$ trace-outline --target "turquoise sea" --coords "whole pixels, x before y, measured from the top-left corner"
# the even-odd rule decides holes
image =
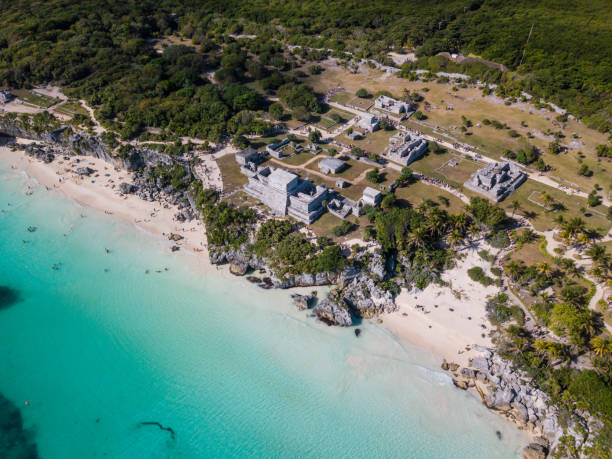
[[[205,274],[192,254],[170,252],[168,244],[104,213],[81,207],[62,196],[35,186],[33,195],[25,194],[30,183],[23,175],[0,162],[0,281],[4,299],[0,304],[0,392],[21,410],[24,425],[43,458],[331,457],[516,458],[527,439],[511,425],[491,413],[467,393],[455,389],[447,376],[438,370],[439,360],[421,350],[401,344],[381,326],[363,324],[363,334],[357,339],[352,330],[327,327],[293,308],[287,291],[263,291],[241,279],[232,279],[215,271]],[[158,422],[172,432],[140,422]]]

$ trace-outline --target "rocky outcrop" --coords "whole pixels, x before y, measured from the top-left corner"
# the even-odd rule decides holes
[[[330,295],[329,297],[319,302],[315,307],[313,311],[320,320],[329,325],[346,326],[351,326],[353,322],[349,311],[347,305],[343,304],[342,300],[336,297]]]
[[[544,459],[547,457],[548,451],[547,447],[539,443],[531,443],[525,447],[522,452],[524,459]]]
[[[377,252],[371,255],[371,259],[368,265],[368,271],[375,279],[379,280],[383,280],[387,275],[386,262],[382,255]]]
[[[249,267],[248,263],[231,262],[230,265],[229,269],[231,273],[237,276],[244,276],[247,272]]]
[[[360,273],[351,280],[344,288],[344,299],[357,316],[364,318],[371,318],[386,313],[397,311],[398,307],[395,303],[393,294],[389,291],[379,287],[373,279],[364,273]]]
[[[66,147],[75,154],[90,156],[101,159],[116,166],[117,160],[111,156],[111,148],[97,136],[93,136],[79,133],[75,133],[69,136],[65,142]]]
[[[119,189],[122,194],[132,194],[137,192],[138,191],[138,187],[136,185],[124,182],[123,182],[119,184]]]
[[[40,131],[29,126],[16,117],[14,118],[7,116],[5,117],[0,117],[0,134],[12,137],[18,137],[38,141],[50,143],[60,143],[68,126],[62,126],[56,129],[44,130]]]
[[[81,176],[88,176],[95,172],[95,170],[89,167],[80,167],[76,169],[76,173]]]
[[[442,368],[452,373],[454,385],[464,390],[473,386],[478,392],[484,404],[490,409],[500,413],[535,434],[541,436],[540,440],[524,449],[524,457],[535,458],[546,457],[548,450],[554,452],[561,437],[572,438],[577,451],[591,443],[599,421],[595,418],[574,413],[569,420],[564,421],[567,425],[563,427],[559,418],[559,411],[546,393],[532,385],[530,376],[514,367],[512,363],[502,358],[491,350],[475,346],[481,352],[481,356],[470,359],[470,366],[459,369],[458,365],[446,362],[442,363]]]
[[[304,310],[310,308],[314,302],[316,297],[313,295],[301,295],[296,293],[292,293],[291,297],[294,303],[299,310]]]

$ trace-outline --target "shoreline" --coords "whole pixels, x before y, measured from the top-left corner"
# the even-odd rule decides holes
[[[233,279],[227,267],[217,267],[208,260],[207,243],[203,225],[198,221],[180,223],[173,218],[178,209],[174,206],[142,200],[138,196],[119,194],[118,187],[121,182],[131,183],[129,172],[115,168],[104,160],[87,156],[71,156],[69,161],[58,158],[49,165],[31,157],[22,151],[12,151],[4,146],[0,148],[0,159],[50,191],[56,191],[80,205],[98,210],[119,218],[151,236],[179,247],[182,252],[190,254],[204,274],[216,272]],[[475,355],[473,350],[467,351],[472,345],[491,346],[490,338],[481,336],[482,330],[478,326],[484,319],[484,309],[480,303],[492,288],[486,288],[470,280],[464,269],[465,264],[487,265],[476,255],[478,248],[468,249],[466,258],[458,262],[457,267],[445,272],[443,277],[447,282],[461,286],[461,295],[467,295],[467,301],[457,299],[449,287],[430,286],[417,293],[407,293],[404,288],[396,300],[399,311],[381,316],[382,325],[401,340],[433,354],[437,357],[466,366],[469,358]],[[76,158],[80,159],[78,167],[89,166],[97,172],[88,177],[81,177],[70,169]],[[178,241],[168,240],[171,233],[178,234],[185,239]],[[311,287],[290,289],[296,291],[310,291]]]
[[[228,265],[214,266],[208,258],[207,243],[203,225],[198,221],[179,223],[173,217],[178,210],[175,206],[142,200],[137,195],[120,195],[118,185],[123,181],[131,183],[129,172],[115,168],[104,160],[87,156],[70,156],[70,162],[59,158],[47,164],[20,151],[11,151],[8,147],[0,146],[0,160],[49,191],[58,192],[78,204],[118,218],[166,244],[169,251],[172,244],[179,245],[181,253],[188,254],[193,268],[203,275],[214,273],[235,281],[243,277],[231,275]],[[453,362],[465,367],[469,365],[469,359],[482,355],[473,345],[492,347],[488,331],[480,328],[480,324],[485,320],[484,297],[495,291],[494,287],[486,288],[468,278],[465,265],[470,263],[485,268],[487,264],[476,255],[480,245],[466,249],[466,256],[457,262],[457,266],[445,272],[443,278],[451,285],[444,287],[432,285],[421,291],[407,292],[404,288],[396,298],[398,311],[369,320],[393,335],[402,344],[407,344],[429,354],[434,360]],[[74,172],[68,172],[68,162],[73,166],[76,158],[80,158],[79,167],[89,166],[97,171],[90,177],[82,177]],[[308,293],[321,287],[298,287],[287,290],[299,293]],[[182,241],[172,241],[167,237],[172,233],[183,236]],[[514,426],[532,438],[531,432],[508,420]],[[480,401],[479,392],[469,389],[470,395]],[[287,307],[294,307],[287,292]],[[451,376],[447,371],[437,367],[442,373]],[[257,288],[248,282],[249,287]],[[454,290],[453,285],[461,286]]]

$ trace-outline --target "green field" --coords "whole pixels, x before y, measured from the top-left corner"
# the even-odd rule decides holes
[[[418,206],[423,200],[432,200],[440,203],[440,207],[450,213],[458,213],[464,210],[465,206],[465,203],[455,196],[446,191],[420,181],[418,181],[408,186],[396,189],[395,194],[401,204],[405,205],[409,204],[414,207]],[[448,199],[449,203],[448,207],[439,200],[439,196],[443,196],[444,198]]]
[[[53,110],[55,112],[69,116],[72,116],[76,114],[84,115],[89,117],[89,113],[82,105],[78,100],[70,100],[56,106]]]
[[[28,90],[22,89],[12,90],[13,95],[25,102],[42,108],[48,108],[56,104],[62,100],[56,99],[45,95]]]
[[[300,166],[304,164],[308,161],[316,157],[316,156],[310,153],[302,152],[297,154],[290,157],[284,158],[280,161],[289,165],[296,166]]]
[[[237,163],[233,154],[229,154],[220,158],[216,161],[220,169],[223,182],[223,188],[225,193],[230,193],[238,189],[242,188],[242,186],[248,182],[248,178],[240,172],[240,165]]]
[[[499,204],[509,212],[512,212],[512,202],[516,200],[520,203],[521,207],[516,213],[519,215],[527,216],[537,230],[542,231],[555,227],[554,218],[562,213],[566,218],[578,216],[585,220],[589,226],[596,228],[601,228],[605,231],[609,230],[612,224],[606,217],[607,209],[605,206],[601,205],[595,208],[587,208],[586,199],[576,196],[571,196],[558,189],[552,188],[538,182],[528,179],[520,188]],[[531,195],[533,200],[538,201],[538,199],[534,199],[532,195],[537,196],[544,192],[548,193],[557,202],[562,204],[567,210],[551,211],[529,200]],[[586,212],[584,214],[580,209],[586,207]]]
[[[389,139],[394,133],[394,131],[377,130],[375,132],[368,134],[363,138],[358,140],[352,140],[348,138],[343,134],[341,134],[334,139],[342,143],[352,145],[361,148],[364,152],[369,153],[382,154],[384,150],[388,145]]]

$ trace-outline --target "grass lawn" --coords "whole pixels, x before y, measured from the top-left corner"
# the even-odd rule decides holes
[[[363,194],[363,190],[369,185],[364,182],[354,185],[349,185],[348,187],[341,190],[337,190],[340,194],[352,200],[356,201],[361,198]]]
[[[475,161],[462,156],[458,156],[451,159],[459,163],[455,167],[447,163],[444,164],[436,171],[444,176],[447,183],[456,184],[463,184],[477,170],[486,165],[485,163]]]
[[[68,116],[72,116],[76,114],[80,114],[89,117],[89,113],[87,111],[78,100],[69,100],[55,107],[54,111]]]
[[[246,206],[252,208],[258,208],[266,210],[264,205],[258,205],[258,201],[254,198],[245,193],[244,191],[240,190],[230,196],[230,197],[222,199],[232,205],[238,206],[238,207],[242,206]]]
[[[363,237],[363,229],[368,222],[365,216],[358,217],[359,225],[354,225],[354,229],[344,236],[338,237],[333,234],[333,228],[340,225],[345,221],[335,216],[328,212],[325,212],[322,216],[310,225],[309,224],[309,229],[318,236],[326,236],[338,243],[344,242],[351,239]],[[356,217],[351,215],[345,220],[355,224]]]
[[[385,90],[400,98],[404,90],[417,91],[435,108],[427,112],[428,119],[421,123],[407,122],[420,131],[451,141],[465,142],[482,149],[481,153],[498,159],[506,149],[517,150],[528,144],[536,146],[542,154],[543,160],[554,168],[550,175],[579,185],[582,191],[590,191],[596,182],[605,187],[609,183],[612,160],[604,159],[598,160],[594,152],[597,145],[608,143],[606,135],[588,128],[585,124],[575,120],[560,122],[556,120],[556,113],[525,103],[514,103],[508,106],[494,97],[483,97],[481,90],[473,87],[461,88],[457,91],[452,90],[452,84],[416,81],[412,82],[393,75],[386,75],[377,70],[364,69],[358,74],[354,74],[334,64],[327,64],[324,72],[306,79],[305,83],[310,85],[317,91],[324,92],[331,88],[341,86],[347,91],[335,95],[332,100],[345,104],[355,99],[354,94],[361,87],[373,94]],[[543,134],[549,130],[553,132],[561,131],[565,136],[559,140],[561,144],[569,147],[569,152],[554,156],[546,150],[553,137]],[[583,160],[593,171],[593,177],[577,176],[579,150],[586,156]],[[509,128],[499,130],[481,123],[485,118],[507,124]],[[467,135],[458,129],[462,124],[462,114],[474,124],[468,131],[472,135]],[[515,138],[509,137],[509,130],[516,130],[521,135]],[[452,105],[454,110],[444,110],[446,105]],[[533,134],[533,138],[528,138],[528,133]]]
[[[351,100],[354,98],[354,95],[344,91],[334,94],[330,99],[330,101],[333,102],[345,105]]]
[[[300,166],[317,156],[310,153],[302,152],[288,158],[284,158],[280,161],[289,165],[296,166]]]
[[[56,99],[45,95],[28,90],[24,89],[12,90],[13,94],[24,102],[44,108],[48,108],[56,104],[62,100]]]
[[[392,131],[379,130],[372,133],[368,134],[363,138],[358,140],[351,140],[343,134],[336,137],[339,142],[352,145],[360,148],[364,151],[368,153],[382,154],[383,150],[388,146],[389,139],[396,131]]]
[[[461,182],[450,180],[445,174],[440,171],[441,167],[451,160],[458,160],[459,156],[447,151],[443,153],[427,153],[426,155],[412,163],[409,167],[415,172],[419,172],[425,175],[443,180],[452,185],[458,188],[462,187],[465,180],[459,181]],[[448,165],[441,170],[447,173],[454,177],[465,176],[470,177],[467,171],[472,170],[472,165],[468,163],[468,160],[459,161],[459,165],[452,168],[457,170],[453,170],[451,174],[449,171],[451,169]],[[467,166],[466,172],[460,172],[459,170],[466,168]]]
[[[455,214],[460,212],[465,208],[465,203],[455,196],[446,191],[420,181],[418,181],[408,186],[396,189],[395,194],[399,201],[406,205],[409,203],[414,207],[418,206],[424,199],[431,199],[440,203],[440,207],[450,213]],[[448,199],[449,203],[448,207],[439,200],[439,196],[443,196],[444,198]]]
[[[377,187],[383,186],[386,191],[392,183],[399,178],[400,174],[400,173],[394,170],[386,169],[385,170],[381,170],[381,173],[383,177],[383,181],[379,184],[374,187]]]
[[[339,116],[343,119],[339,122],[344,123],[350,120],[356,116],[352,113],[348,111],[342,110],[334,107],[326,113],[325,112],[325,116],[329,117],[334,114],[340,115]]]
[[[510,254],[508,260],[504,262],[504,265],[513,260],[519,261],[523,261],[527,266],[532,265],[536,263],[541,263],[545,262],[551,264],[552,260],[548,257],[538,248],[541,243],[541,239],[537,239],[537,240],[528,244],[524,244],[521,248],[514,251]]]
[[[374,99],[373,97],[365,98],[354,97],[345,104],[348,106],[353,107],[363,111],[367,111],[374,103]]]
[[[238,189],[242,188],[242,186],[248,182],[248,178],[240,172],[240,165],[235,160],[235,156],[232,154],[228,154],[220,158],[216,161],[220,169],[222,177],[224,192],[229,193]]]
[[[557,215],[562,214],[567,218],[574,216],[579,216],[585,220],[589,226],[597,228],[600,227],[607,231],[609,230],[612,224],[606,217],[607,208],[601,205],[593,209],[587,208],[585,213],[580,212],[580,208],[587,205],[585,199],[580,197],[568,195],[562,191],[528,179],[520,188],[499,204],[508,211],[512,213],[512,202],[516,200],[520,203],[521,207],[516,213],[526,217],[531,221],[537,230],[542,231],[555,227],[554,219]],[[530,195],[539,196],[542,192],[547,192],[556,201],[563,204],[567,210],[561,211],[549,211],[543,207],[529,200]]]
[[[330,130],[330,129],[338,124],[337,122],[325,117],[321,116],[319,120],[315,123],[315,127],[318,127],[325,130]]]
[[[342,178],[349,181],[353,181],[359,176],[366,171],[374,168],[369,165],[362,162],[350,159],[346,162],[346,168],[341,172],[337,174],[330,174],[330,177],[335,178]],[[318,162],[314,162],[306,167],[318,171]]]

